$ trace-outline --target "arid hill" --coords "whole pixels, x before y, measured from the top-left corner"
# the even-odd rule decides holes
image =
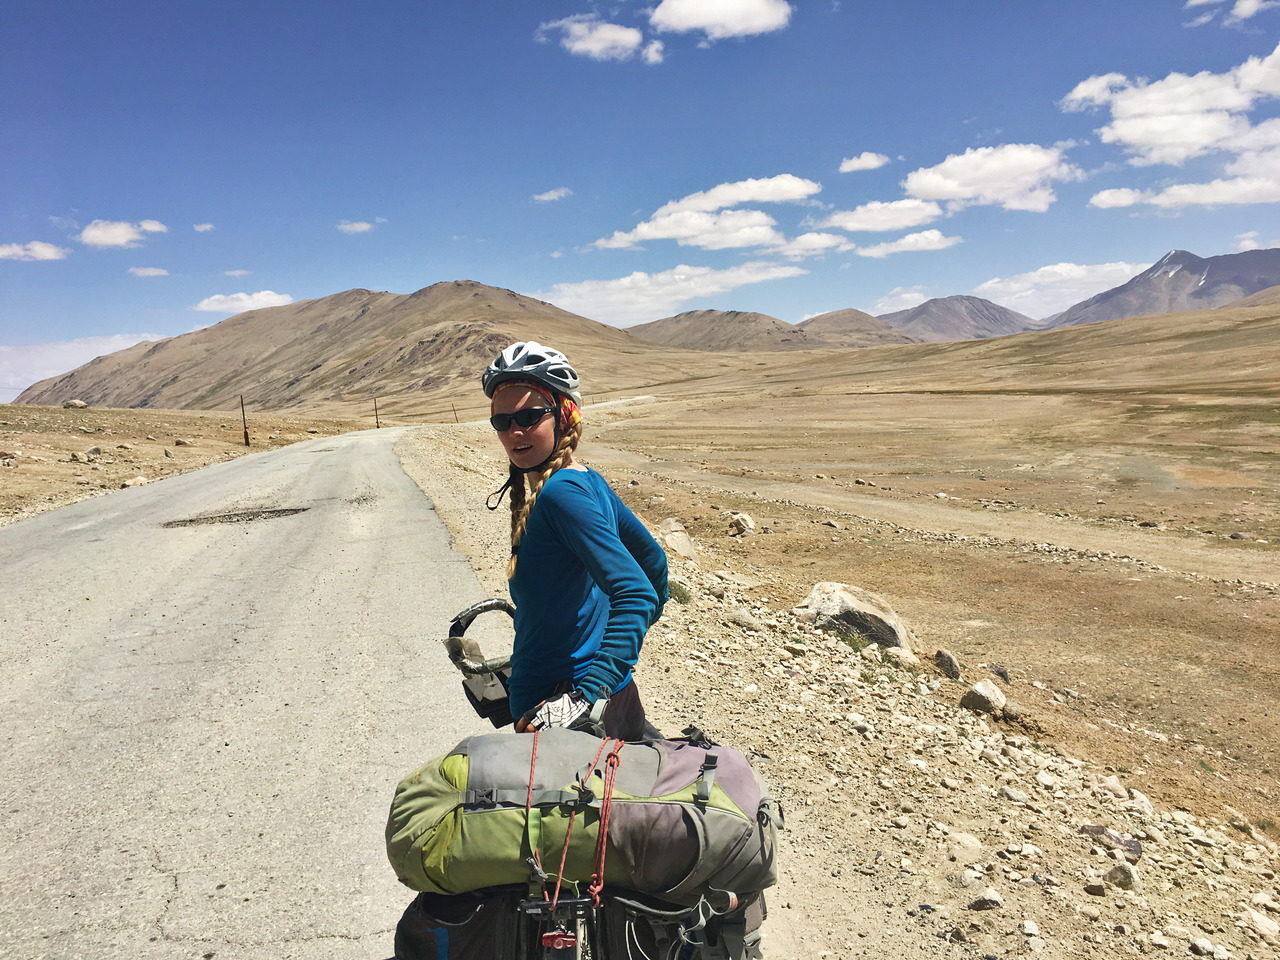
[[[967,391],[1052,390],[1192,392],[1252,391],[1272,395],[1280,394],[1280,297],[1266,304],[1121,319],[1086,326],[1025,333],[993,339],[883,347],[870,350],[833,353],[826,361],[824,383],[815,387],[820,393],[847,390],[849,384],[865,383],[875,390],[963,390]],[[795,383],[803,371],[791,361],[768,372],[784,383]]]
[[[16,398],[18,403],[56,404],[75,397],[96,406],[201,409],[233,409],[241,393],[254,407],[279,409],[297,406],[338,410],[367,405],[373,396],[388,398],[385,409],[412,408],[416,400],[457,395],[461,404],[477,400],[479,372],[499,349],[517,339],[535,339],[561,347],[592,373],[585,390],[601,385],[620,389],[673,379],[688,370],[688,353],[683,361],[618,329],[567,312],[548,303],[470,281],[441,282],[407,295],[356,289],[321,298],[243,313],[204,329],[165,340],[144,343],[92,361],[68,373],[36,383]]]
[[[932,299],[910,309],[882,315],[880,320],[920,341],[941,342],[1004,336],[1033,329],[1036,325],[1029,317],[984,299],[970,296],[958,295]]]
[[[1259,291],[1245,298],[1233,302],[1227,305],[1231,308],[1280,305],[1280,284]]]
[[[878,318],[857,309],[842,309],[814,316],[798,324],[797,328],[807,333],[812,338],[832,346],[861,348],[886,344],[920,342],[918,338],[896,329]]]
[[[654,344],[706,351],[749,351],[798,349],[829,345],[818,341],[806,330],[765,314],[749,312],[706,309],[685,312],[655,321],[627,328],[627,333]]]
[[[1182,250],[1171,251],[1145,271],[1123,284],[1094,296],[1053,317],[1047,327],[1060,327],[1092,323],[1124,317],[1209,309],[1228,304],[1280,283],[1280,247],[1204,258]]]

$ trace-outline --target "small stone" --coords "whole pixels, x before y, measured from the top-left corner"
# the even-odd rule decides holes
[[[1209,956],[1213,954],[1214,950],[1214,946],[1212,942],[1206,938],[1200,937],[1193,939],[1190,944],[1190,952],[1199,956]]]
[[[141,476],[136,476],[136,477],[126,480],[121,484],[121,489],[140,486],[149,482],[148,478]]]
[[[1004,899],[1000,893],[992,887],[988,886],[981,891],[976,899],[969,904],[968,908],[972,910],[986,910],[993,909],[1000,906],[1004,903]]]
[[[174,446],[193,446],[194,443],[185,439],[178,438],[174,440]]]
[[[170,449],[166,448],[163,450],[165,458],[174,458],[174,453]]]
[[[747,536],[753,534],[757,528],[754,519],[748,514],[739,512],[731,513],[729,518],[730,528],[730,532],[732,536]]]
[[[1233,532],[1229,537],[1233,540],[1244,541],[1253,540],[1253,535],[1243,532]]]
[[[752,632],[760,631],[764,626],[751,613],[744,608],[740,607],[734,607],[729,614],[729,620],[734,624]]]
[[[1111,868],[1104,876],[1104,881],[1124,890],[1136,890],[1140,884],[1138,872],[1135,867],[1127,862],[1122,862]]]
[[[1000,793],[1006,799],[1012,802],[1019,803],[1025,803],[1029,799],[1027,794],[1022,791],[1010,786],[1006,785],[1001,787]]]
[[[1084,884],[1084,890],[1088,895],[1101,897],[1106,895],[1106,887],[1104,883],[1100,881],[1094,881]]]
[[[1020,925],[1019,929],[1022,934],[1029,937],[1037,937],[1041,934],[1038,925],[1032,920],[1023,920]]]
[[[1170,946],[1170,941],[1163,933],[1156,931],[1151,934],[1149,938],[1150,943],[1157,948],[1166,949]]]
[[[1079,908],[1080,915],[1092,921],[1100,920],[1101,912],[1098,907],[1090,905],[1084,905]]]

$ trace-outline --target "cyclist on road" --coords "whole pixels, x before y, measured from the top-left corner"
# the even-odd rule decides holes
[[[509,460],[509,477],[496,496],[510,490],[511,554],[507,570],[511,595],[516,607],[509,696],[518,732],[551,726],[587,727],[593,720],[603,735],[638,740],[646,734],[645,713],[632,675],[646,631],[659,617],[667,598],[667,562],[663,550],[600,475],[574,459],[582,431],[578,375],[563,353],[529,340],[509,345],[484,371],[481,385],[491,401],[490,421]]]

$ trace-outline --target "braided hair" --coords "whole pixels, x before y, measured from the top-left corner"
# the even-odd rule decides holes
[[[580,419],[575,418],[567,428],[557,428],[558,439],[551,455],[540,467],[527,473],[511,464],[510,471],[511,554],[507,567],[507,578],[512,578],[516,571],[519,546],[524,535],[531,510],[542,488],[551,475],[568,464],[581,439],[582,427]],[[529,487],[526,491],[526,478]]]

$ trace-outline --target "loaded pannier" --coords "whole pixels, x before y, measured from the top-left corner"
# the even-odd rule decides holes
[[[744,901],[776,882],[774,848],[779,810],[742,753],[700,738],[625,743],[571,730],[547,729],[531,735],[493,734],[465,739],[447,754],[425,764],[398,785],[385,832],[389,859],[400,880],[410,888],[430,894],[456,894],[512,884],[557,882],[630,889],[679,906]],[[607,842],[598,844],[604,822]]]

